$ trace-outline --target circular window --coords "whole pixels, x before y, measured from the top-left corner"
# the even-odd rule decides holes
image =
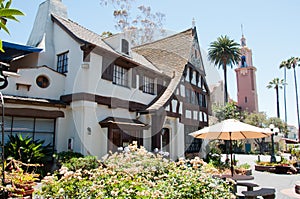
[[[47,88],[48,87],[50,83],[48,78],[45,76],[41,75],[37,77],[36,82],[37,85],[42,88]]]

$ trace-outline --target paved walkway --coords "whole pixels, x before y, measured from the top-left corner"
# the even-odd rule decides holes
[[[258,156],[256,155],[242,155],[238,154],[234,156],[237,161],[238,159],[238,164],[240,164],[247,163],[251,165],[252,171],[252,175],[254,176],[254,180],[251,182],[254,182],[260,185],[260,187],[271,188],[275,188],[276,190],[276,198],[279,199],[300,199],[300,194],[296,194],[294,190],[295,183],[296,181],[300,181],[300,174],[293,175],[285,174],[277,174],[265,172],[259,172],[254,169],[255,162],[258,158]],[[270,161],[270,156],[261,156],[261,161]],[[239,193],[247,188],[243,187],[238,187],[238,191]],[[277,157],[277,161],[281,160],[279,159],[281,158]]]

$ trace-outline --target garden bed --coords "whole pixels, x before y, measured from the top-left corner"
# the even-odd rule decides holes
[[[255,170],[258,171],[266,172],[264,171],[269,172],[275,172],[276,169],[275,166],[269,166],[259,165],[255,165]]]

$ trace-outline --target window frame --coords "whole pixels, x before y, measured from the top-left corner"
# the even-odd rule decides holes
[[[113,83],[114,84],[126,87],[129,87],[129,69],[126,68],[119,65],[114,64],[113,69],[112,81]]]
[[[124,39],[121,39],[121,52],[124,54],[129,55],[129,44],[128,40]]]
[[[69,51],[64,52],[59,54],[57,54],[57,66],[56,64],[57,69],[56,71],[60,73],[64,74],[68,72],[68,55]]]
[[[144,75],[143,78],[143,86],[142,91],[145,93],[154,95],[155,93],[155,78],[149,77],[151,76]]]

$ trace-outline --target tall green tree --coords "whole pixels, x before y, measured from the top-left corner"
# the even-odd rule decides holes
[[[300,138],[300,126],[299,109],[299,100],[298,95],[297,80],[296,67],[299,66],[300,66],[299,61],[300,61],[300,57],[291,57],[291,58],[285,61],[282,61],[281,65],[280,63],[280,68],[293,69],[294,79],[295,94],[296,98],[296,110],[297,114],[298,130],[298,138]]]
[[[231,68],[239,62],[241,56],[240,51],[240,45],[233,40],[229,38],[229,37],[225,35],[226,36],[221,36],[217,38],[217,40],[210,43],[210,46],[208,50],[208,58],[209,60],[220,68],[222,66],[224,73],[224,103],[225,105],[228,101],[227,79],[227,66],[230,66]]]
[[[248,124],[262,128],[266,128],[267,119],[267,115],[265,113],[261,112],[262,113],[253,113],[247,114],[246,113],[244,122]],[[265,152],[266,146],[265,138],[256,138],[254,140],[259,147],[260,154],[263,154]]]
[[[274,88],[276,93],[276,101],[277,113],[277,117],[280,118],[280,113],[279,98],[279,89],[282,89],[282,87],[285,83],[283,79],[280,80],[279,78],[274,78],[273,80],[268,83],[267,88],[269,89],[273,88],[272,89]]]
[[[283,61],[280,65],[279,68],[283,68],[284,70],[284,82],[285,84],[283,85],[284,89],[284,104],[285,118],[284,120],[287,124],[287,109],[286,94],[286,87],[287,85],[286,80],[287,82],[286,75],[288,73],[286,73],[289,66]]]
[[[10,34],[9,30],[6,25],[7,21],[10,20],[19,21],[16,17],[16,16],[20,16],[25,15],[20,10],[11,8],[10,7],[12,3],[12,0],[0,0],[0,28],[6,32],[6,33]],[[4,53],[2,45],[2,40],[0,40],[0,51]]]
[[[288,134],[287,124],[284,121],[279,118],[275,117],[271,117],[267,119],[266,122],[266,127],[269,127],[270,124],[275,124],[273,125],[279,129],[279,133],[282,133],[286,138]]]
[[[235,102],[229,102],[224,106],[217,106],[213,107],[213,111],[215,116],[218,120],[220,122],[227,119],[235,119],[240,121],[243,120],[244,116],[244,112],[242,112],[240,108],[237,106]]]

